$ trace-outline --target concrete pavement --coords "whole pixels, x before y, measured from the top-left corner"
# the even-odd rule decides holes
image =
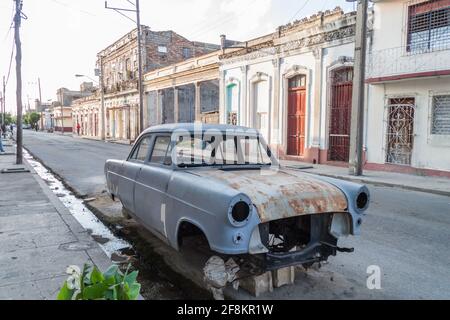
[[[339,244],[344,247],[355,247],[354,254],[341,254],[330,259],[330,263],[318,271],[298,272],[295,285],[278,289],[274,293],[260,297],[264,299],[362,299],[366,298],[383,299],[450,299],[450,293],[450,257],[448,246],[450,235],[450,197],[439,195],[405,190],[394,187],[376,186],[370,185],[372,202],[364,222],[361,236],[345,239]],[[103,164],[96,163],[89,167],[85,165],[85,160],[99,161],[114,154],[113,158],[125,158],[129,150],[122,150],[122,146],[65,137],[61,138],[50,135],[27,132],[25,138],[27,148],[35,154],[41,153],[44,163],[59,174],[75,189],[83,188],[90,177],[103,175]],[[154,247],[167,264],[194,281],[201,281],[201,276],[189,264],[193,259],[193,254],[189,253],[185,259],[153,237],[147,235],[142,243],[142,248]],[[137,238],[135,230],[127,227],[127,222],[120,221],[120,207],[109,203],[107,198],[94,194],[103,202],[102,207],[94,201],[90,204],[97,207],[104,214],[112,217],[112,224],[120,225],[122,232]],[[367,268],[373,265],[380,266],[382,274],[382,290],[369,290],[366,286]],[[94,179],[97,184],[89,189],[103,190],[104,186],[104,179]],[[233,293],[235,298],[252,298],[242,291]],[[75,143],[78,152],[70,152]],[[43,153],[43,145],[48,145]],[[106,209],[111,206],[111,211]]]
[[[14,165],[15,160],[14,149],[8,146],[6,151],[12,155],[0,155],[0,169],[22,167],[31,171],[27,173],[0,174],[0,299],[24,299],[28,300],[41,299],[55,299],[60,287],[67,277],[65,273],[68,265],[77,265],[82,267],[84,263],[95,263],[100,269],[104,270],[112,263],[107,256],[51,191],[45,183],[26,162],[21,166]]]

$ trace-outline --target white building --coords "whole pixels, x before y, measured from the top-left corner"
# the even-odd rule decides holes
[[[355,12],[344,14],[339,7],[332,11],[327,11],[278,28],[274,33],[243,43],[240,49],[228,48],[221,57],[221,122],[242,125],[259,129],[282,158],[317,163],[341,163],[348,161],[353,69],[354,43],[356,16]]]
[[[425,174],[450,176],[450,0],[419,1],[394,0],[375,0],[374,5],[374,21],[372,46],[368,60],[367,81],[369,85],[368,96],[366,168]]]

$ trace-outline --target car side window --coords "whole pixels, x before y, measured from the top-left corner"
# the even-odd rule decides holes
[[[161,136],[156,138],[152,154],[150,161],[150,163],[160,164],[171,165],[170,156],[168,156],[169,147],[171,143],[171,137],[169,136]]]
[[[133,153],[131,157],[130,158],[131,161],[136,161],[145,162],[146,159],[151,145],[151,136],[150,136],[143,138],[139,143],[139,145],[135,148]]]

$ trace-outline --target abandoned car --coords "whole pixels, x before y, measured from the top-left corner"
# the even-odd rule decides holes
[[[343,236],[359,234],[364,215],[369,205],[369,191],[365,186],[306,173],[299,169],[280,166],[263,137],[255,130],[242,127],[220,125],[174,124],[152,127],[141,134],[126,161],[107,160],[105,170],[108,190],[113,199],[121,200],[125,214],[131,216],[157,236],[178,250],[182,244],[184,237],[196,234],[204,236],[211,250],[224,256],[248,257],[260,270],[267,271],[295,265],[309,266],[339,252],[352,252],[352,249],[338,247],[338,239]]]

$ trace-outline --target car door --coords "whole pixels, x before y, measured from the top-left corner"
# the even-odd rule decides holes
[[[147,161],[152,141],[152,135],[148,135],[141,138],[135,146],[130,156],[124,164],[122,170],[118,186],[119,193],[119,197],[124,207],[131,212],[137,214],[134,206],[134,201],[135,181],[138,174],[143,164]]]
[[[135,195],[135,202],[136,214],[141,221],[148,227],[156,232],[156,235],[166,240],[167,236],[165,220],[166,222],[167,193],[168,184],[173,172],[172,164],[170,155],[171,135],[155,135],[153,146],[149,161],[142,166],[136,180]]]

